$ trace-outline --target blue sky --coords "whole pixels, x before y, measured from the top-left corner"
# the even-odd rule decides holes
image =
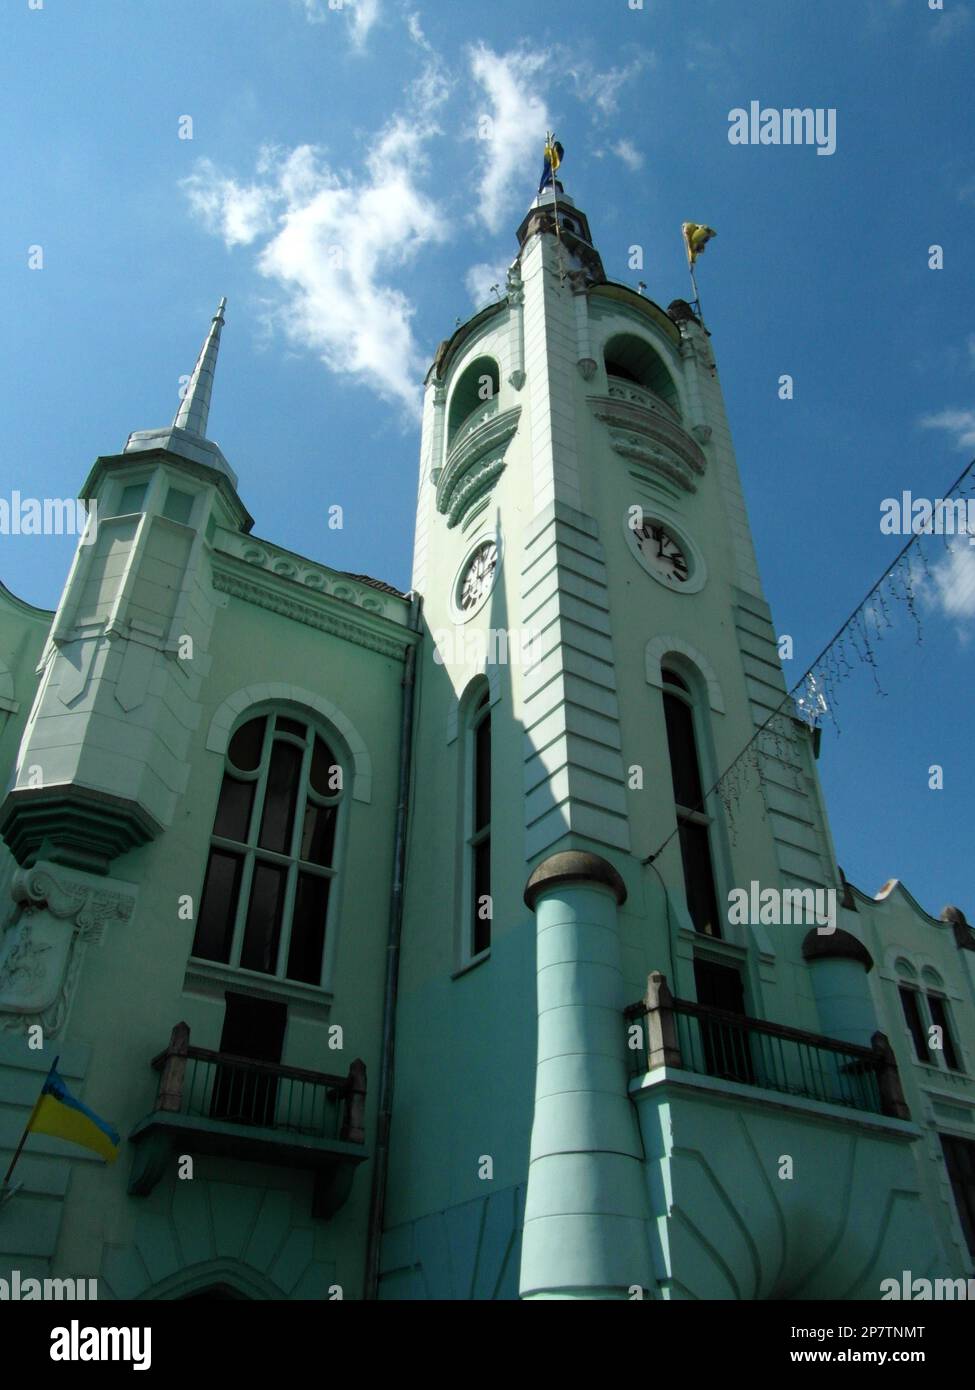
[[[515,250],[514,231],[537,184],[542,134],[552,124],[566,148],[565,185],[589,215],[608,273],[664,303],[689,294],[679,224],[706,221],[720,233],[700,262],[700,287],[725,393],[767,594],[779,628],[797,642],[787,677],[796,679],[901,543],[879,532],[880,501],[891,494],[937,497],[975,452],[975,330],[971,309],[975,158],[971,136],[972,4],[949,0],[936,12],[926,0],[723,1],[627,0],[360,1],[332,8],[327,0],[48,1],[8,0],[0,22],[6,171],[0,226],[5,366],[0,382],[7,451],[0,493],[59,497],[77,492],[95,455],[117,451],[130,431],[168,423],[219,295],[230,299],[209,431],[235,467],[258,533],[323,562],[408,586],[418,445],[418,383],[438,343],[485,298]],[[923,645],[902,622],[882,646],[883,698],[862,674],[844,685],[840,735],[827,731],[821,766],[841,864],[865,891],[896,875],[934,912],[954,900],[974,917],[971,818],[975,765],[970,729],[975,552],[958,546],[922,584]],[[755,99],[767,107],[836,108],[837,149],[730,145],[728,112]],[[70,562],[71,540],[1,537],[0,576],[24,599],[53,606]],[[929,791],[927,768],[944,765],[945,790]],[[795,376],[795,400],[777,399],[781,374]],[[328,507],[344,506],[345,530],[327,529]],[[930,245],[944,246],[944,270],[928,269]],[[43,270],[27,269],[27,247],[43,247]],[[644,270],[627,268],[631,245],[644,247]],[[334,265],[335,246],[354,247],[345,266]],[[476,138],[487,115],[494,139]]]

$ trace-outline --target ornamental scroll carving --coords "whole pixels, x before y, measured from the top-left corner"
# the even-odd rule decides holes
[[[135,886],[101,878],[41,862],[33,867],[16,871],[10,889],[13,905],[0,938],[0,1030],[24,1031],[39,1023],[48,1037],[56,1036],[64,1025],[87,945],[99,942],[108,923],[129,921],[134,911]]]

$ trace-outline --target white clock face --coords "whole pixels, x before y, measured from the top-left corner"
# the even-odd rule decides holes
[[[690,576],[690,565],[682,545],[662,523],[649,519],[644,519],[642,526],[634,531],[635,541],[645,561],[656,575],[675,587],[686,584]]]
[[[498,550],[495,541],[486,541],[475,550],[464,571],[459,584],[457,602],[462,614],[472,611],[488,593],[493,585],[498,563]]]

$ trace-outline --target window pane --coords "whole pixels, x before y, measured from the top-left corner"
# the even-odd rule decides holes
[[[292,744],[275,739],[273,745],[267,783],[259,843],[261,847],[283,854],[290,854],[295,811],[295,802],[303,752]]]
[[[972,1141],[944,1135],[940,1136],[947,1169],[966,1241],[970,1252],[975,1256],[975,1145]]]
[[[679,824],[679,834],[688,907],[691,918],[696,930],[710,936],[721,937],[722,933],[717,907],[708,831],[707,826],[681,820]]]
[[[943,1055],[947,1066],[953,1070],[960,1070],[960,1065],[948,1022],[947,1011],[943,1000],[939,996],[928,994],[928,1001],[932,1022],[941,1028],[942,1034]]]
[[[279,715],[276,721],[276,728],[280,731],[288,733],[301,738],[305,738],[307,730],[305,724],[299,721],[283,716]]]
[[[146,483],[138,483],[125,486],[121,494],[118,510],[118,515],[127,515],[141,511],[146,491]]]
[[[288,978],[316,985],[320,984],[330,880],[317,875],[301,873],[298,877],[287,971]]]
[[[473,848],[473,885],[474,891],[472,908],[473,920],[472,943],[472,953],[476,955],[490,946],[491,934],[491,918],[478,915],[482,909],[483,899],[490,896],[490,839],[486,838]]]
[[[341,781],[336,779],[334,771],[339,770],[338,761],[325,741],[316,735],[314,745],[310,778],[311,785],[315,791],[321,795],[336,796],[341,789]]]
[[[306,805],[302,833],[300,856],[302,860],[327,866],[332,864],[338,805],[318,806],[309,801]]]
[[[244,782],[237,779],[228,773],[224,777],[214,824],[213,835],[241,842],[246,842],[256,783],[252,781]]]
[[[255,771],[259,765],[263,746],[266,718],[262,716],[247,722],[237,730],[230,741],[228,753],[231,762],[239,771]]]
[[[486,715],[475,730],[474,765],[474,831],[478,830],[489,824],[491,817],[491,722],[490,715]]]
[[[216,848],[211,850],[201,898],[200,908],[192,954],[201,958],[225,962],[229,960],[242,863],[242,857]]]
[[[918,1060],[925,1062],[930,1060],[928,1050],[926,1032],[921,1015],[916,991],[901,986],[899,992],[903,1009]]]
[[[702,808],[702,790],[698,766],[692,710],[684,701],[665,693],[663,699],[675,800],[680,805],[690,809]]]
[[[286,876],[284,868],[259,862],[255,864],[240,964],[245,968],[274,974],[276,968]]]
[[[167,518],[181,524],[188,524],[195,499],[193,494],[171,487],[168,490],[162,514]]]

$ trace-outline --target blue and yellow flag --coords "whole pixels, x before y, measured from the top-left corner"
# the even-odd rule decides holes
[[[108,1162],[114,1162],[118,1156],[120,1137],[117,1131],[72,1095],[56,1069],[60,1058],[56,1058],[47,1077],[27,1127],[28,1131],[47,1134],[95,1151]]]
[[[681,224],[689,263],[693,267],[699,254],[703,252],[707,244],[717,233],[713,229],[705,225],[686,222]]]
[[[564,153],[563,145],[550,137],[546,142],[544,154],[544,165],[543,172],[539,186],[539,194],[548,186],[554,184],[554,174],[561,164]]]

